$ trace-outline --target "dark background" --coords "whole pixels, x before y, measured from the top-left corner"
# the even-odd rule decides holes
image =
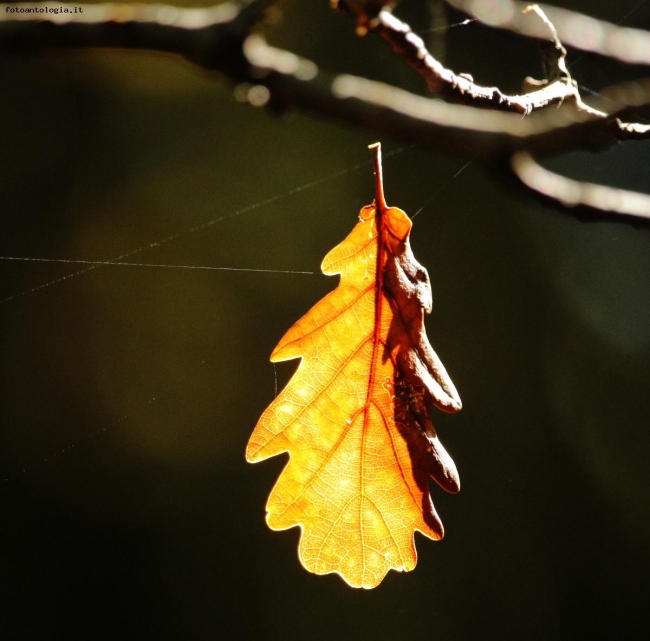
[[[649,539],[650,231],[613,223],[584,224],[507,190],[476,162],[454,177],[470,158],[439,154],[383,137],[387,201],[417,215],[412,240],[415,256],[429,269],[435,300],[427,331],[464,399],[460,415],[434,417],[442,439],[458,465],[464,489],[455,497],[433,487],[433,498],[448,533],[440,544],[416,535],[419,563],[411,574],[390,573],[375,591],[352,590],[336,576],[317,577],[302,570],[297,559],[298,530],[272,533],[264,523],[264,502],[284,462],[279,458],[252,467],[244,462],[244,446],[261,412],[274,396],[274,370],[267,357],[286,329],[337,283],[319,273],[320,259],[351,230],[359,209],[374,197],[369,145],[379,135],[292,113],[280,117],[236,102],[224,81],[174,58],[142,52],[53,52],[5,57],[0,63],[0,254],[4,256],[100,261],[135,252],[123,260],[155,264],[312,271],[314,275],[111,266],[0,260],[0,515],[0,632],[3,638],[83,639],[477,639],[633,638],[647,628]],[[351,21],[331,12],[326,1],[288,2],[265,31],[270,41],[316,60],[323,68],[383,79],[423,94],[422,82],[378,38],[356,38]],[[446,31],[446,62],[458,72],[471,72],[477,81],[517,92],[524,75],[541,76],[536,44],[472,24]],[[573,153],[550,163],[575,177],[647,191],[650,144],[639,142],[598,155]],[[572,71],[580,83],[594,91],[640,72],[571,51]],[[650,4],[583,1],[566,5],[605,19],[630,25],[650,29]],[[411,1],[400,9],[419,32],[430,28],[424,2]],[[293,364],[277,365],[279,386],[291,375]]]

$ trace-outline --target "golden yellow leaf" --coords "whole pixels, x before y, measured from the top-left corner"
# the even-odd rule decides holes
[[[267,523],[272,529],[281,530],[300,525],[302,531],[298,554],[306,570],[320,574],[336,572],[352,587],[377,587],[389,570],[412,571],[417,560],[413,537],[416,530],[433,539],[443,538],[443,527],[430,499],[428,481],[431,476],[447,491],[456,492],[460,486],[455,465],[438,440],[429,415],[431,403],[449,413],[461,409],[459,396],[426,336],[422,313],[431,311],[431,292],[427,272],[414,258],[408,241],[412,222],[402,210],[384,204],[379,144],[374,145],[378,193],[374,205],[364,207],[351,234],[325,257],[321,268],[326,275],[341,274],[340,286],[320,301],[286,333],[272,354],[272,362],[302,358],[294,377],[261,416],[248,444],[246,458],[253,463],[287,451],[291,456],[267,501]]]

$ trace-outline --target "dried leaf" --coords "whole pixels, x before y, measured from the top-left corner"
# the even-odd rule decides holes
[[[380,151],[378,143],[374,148],[378,193],[374,204],[361,209],[359,221],[347,238],[327,254],[321,266],[326,275],[341,274],[340,286],[319,302],[287,332],[270,357],[273,362],[302,358],[294,376],[261,417],[248,443],[246,458],[253,463],[287,451],[291,455],[267,502],[267,523],[272,529],[281,530],[297,526],[303,529],[298,552],[305,569],[318,574],[337,572],[351,587],[376,587],[390,569],[407,572],[415,567],[417,557],[413,539],[416,529],[432,539],[442,539],[444,529],[431,501],[428,484],[429,476],[449,492],[458,492],[460,485],[455,465],[438,440],[430,418],[430,404],[450,413],[461,409],[460,398],[426,336],[422,313],[431,311],[432,296],[427,271],[415,259],[408,244],[412,222],[401,209],[385,206],[381,179]]]

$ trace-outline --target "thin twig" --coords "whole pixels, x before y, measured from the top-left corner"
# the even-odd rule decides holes
[[[555,27],[558,37],[564,45],[610,58],[616,59],[627,64],[650,65],[650,33],[643,30],[620,26],[573,11],[552,5],[540,4],[540,8]],[[481,0],[445,0],[448,4],[482,22],[486,23],[489,17],[489,27],[507,30],[532,38],[541,39],[548,37],[542,24],[525,19],[523,12],[529,3],[513,0],[503,3],[499,14],[489,10],[491,3]]]
[[[361,32],[371,31],[379,35],[389,43],[396,54],[401,57],[422,76],[437,96],[475,106],[515,112],[526,115],[550,105],[570,100],[575,100],[582,104],[577,88],[572,81],[564,63],[566,52],[556,36],[552,44],[557,48],[558,72],[538,89],[522,95],[507,95],[496,87],[486,87],[476,84],[470,74],[457,74],[446,68],[430,54],[422,38],[413,32],[409,25],[395,17],[388,9],[381,9],[377,14],[367,13],[375,6],[375,2],[351,2],[344,0],[338,0],[337,7],[340,11],[353,15]],[[542,12],[537,13],[544,18]],[[545,38],[549,39],[548,31]]]

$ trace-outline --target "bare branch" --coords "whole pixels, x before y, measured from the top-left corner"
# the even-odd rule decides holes
[[[0,51],[36,50],[42,47],[114,47],[153,50],[181,55],[200,67],[219,71],[234,83],[247,89],[242,92],[255,105],[269,104],[272,108],[300,110],[452,152],[475,156],[496,164],[520,150],[537,156],[577,149],[600,150],[624,140],[650,139],[650,126],[628,120],[650,113],[650,81],[621,85],[603,93],[615,98],[621,109],[609,115],[583,105],[564,64],[565,51],[555,35],[551,41],[557,58],[555,75],[543,89],[521,97],[520,103],[511,102],[507,111],[448,103],[418,96],[384,84],[348,75],[332,76],[318,70],[313,62],[268,45],[262,37],[249,33],[274,0],[256,0],[202,9],[188,9],[157,5],[98,5],[85,8],[83,13],[36,14],[0,13]],[[456,85],[456,97],[482,91],[469,80],[442,68],[426,51],[408,26],[390,16],[383,0],[356,0],[364,8],[373,3],[376,7],[377,28],[384,29],[386,39],[395,38],[398,53],[413,63],[424,52],[421,72],[446,86]],[[622,213],[650,218],[650,201],[641,197],[631,200],[628,191]],[[504,94],[495,89],[496,93],[467,99],[475,105],[494,106],[490,101],[498,102]],[[597,205],[591,191],[581,194],[580,206]],[[518,179],[531,190],[542,193],[531,177],[524,180],[522,172]],[[531,167],[532,157],[518,155],[517,168]],[[544,193],[546,198],[569,203],[570,199],[550,191]],[[543,108],[544,100],[553,101],[560,100],[559,108]],[[14,8],[40,8],[51,5],[13,5]],[[540,20],[532,20],[543,25],[549,35],[549,25]],[[75,6],[57,4],[58,9]],[[512,111],[530,113],[526,117]]]
[[[566,52],[546,17],[538,9],[537,12],[547,26],[545,37],[556,50],[556,69],[553,77],[544,82],[537,83],[538,89],[522,95],[506,95],[496,87],[485,87],[475,84],[469,74],[457,74],[446,68],[429,53],[422,38],[413,32],[409,25],[395,17],[388,9],[381,9],[374,16],[371,12],[377,3],[372,0],[368,2],[357,1],[352,3],[346,0],[337,0],[336,5],[339,10],[353,16],[357,22],[357,30],[363,33],[370,30],[376,33],[386,40],[397,54],[420,73],[437,96],[476,106],[528,114],[538,109],[569,100],[575,100],[583,107],[577,88],[571,80],[564,61]]]
[[[241,44],[257,21],[263,17],[264,10],[276,0],[250,0],[246,2],[230,2],[212,7],[200,8],[179,8],[167,5],[113,4],[85,5],[80,13],[75,11],[76,5],[60,3],[53,5],[46,3],[15,3],[0,12],[0,51],[11,52],[39,49],[45,47],[106,47],[156,51],[181,55],[203,68],[223,70],[232,79],[247,76],[246,63],[241,51]]]
[[[638,218],[643,219],[646,223],[650,223],[650,195],[600,185],[572,180],[550,171],[537,163],[529,153],[521,151],[514,154],[511,160],[511,169],[522,184],[552,204],[561,203],[566,207],[573,208],[576,215],[580,214],[580,208],[588,208],[586,219],[595,220],[594,210],[602,214],[599,218],[613,219],[612,215],[632,217],[632,224],[639,224]]]
[[[650,65],[650,33],[638,29],[623,27],[576,12],[540,3],[539,7],[555,26],[559,39],[566,46],[616,59],[629,64]],[[459,10],[492,27],[509,30],[532,38],[547,39],[548,33],[541,24],[527,20],[522,13],[529,3],[513,0],[506,3],[501,3],[499,12],[494,10],[494,3],[487,0],[445,0],[448,4]]]
[[[246,53],[249,60],[257,69],[266,69],[269,75],[263,80],[274,96],[290,97],[297,104],[329,117],[335,116],[363,127],[370,127],[417,142],[454,152],[460,144],[464,152],[489,160],[520,148],[546,154],[568,149],[601,149],[623,140],[641,140],[650,138],[650,126],[623,122],[615,114],[606,118],[587,111],[578,112],[571,106],[538,112],[524,118],[515,114],[491,111],[424,98],[385,84],[343,74],[330,80],[301,58],[269,46],[260,36],[251,36],[246,43]],[[579,183],[547,171],[537,164],[528,152],[519,151],[513,155],[512,170],[523,186],[564,210],[589,220],[613,219],[623,215],[629,223],[640,225],[639,218],[650,223],[650,196],[601,186]],[[650,83],[633,88],[612,88],[610,92],[617,95],[618,103],[625,105],[626,96],[637,109],[650,108]],[[602,215],[588,217],[585,212],[589,207]],[[305,76],[304,69],[313,71],[312,79]]]
[[[314,63],[268,45],[260,36],[248,36],[250,30],[273,0],[257,0],[242,4],[229,3],[206,9],[188,9],[157,5],[95,5],[82,14],[47,14],[45,20],[22,17],[12,21],[0,12],[0,49],[35,48],[43,46],[76,47],[116,47],[154,50],[180,54],[201,67],[219,70],[234,82],[266,86],[271,92],[270,103],[277,108],[298,108],[440,147],[445,147],[471,155],[505,153],[524,148],[535,153],[551,153],[570,148],[602,149],[621,140],[648,137],[648,126],[621,122],[617,112],[606,117],[601,112],[576,110],[575,105],[565,103],[558,109],[542,109],[524,118],[516,114],[450,104],[421,97],[387,85],[351,76],[332,77],[320,71]],[[617,98],[623,109],[630,105],[638,110],[650,102],[650,85],[636,85],[634,91],[619,91]],[[56,5],[71,8],[75,5]]]
[[[318,70],[313,63],[268,45],[261,36],[252,36],[245,42],[245,53],[260,82],[270,89],[273,104],[283,109],[296,107],[350,123],[457,153],[459,148],[467,155],[486,157],[496,154],[509,154],[518,149],[525,149],[540,154],[556,153],[568,149],[602,150],[624,139],[650,139],[650,127],[636,124],[634,129],[618,120],[617,114],[604,118],[585,112],[577,112],[573,106],[564,105],[557,109],[543,110],[526,117],[511,113],[487,110],[425,98],[386,84],[350,75],[329,76]],[[650,106],[650,85],[644,99]]]
[[[480,157],[487,147],[494,152],[501,144],[525,147],[528,151],[515,153],[512,157],[511,167],[521,184],[556,204],[572,208],[590,208],[610,215],[639,216],[650,221],[650,196],[606,187],[573,181],[547,171],[535,162],[530,152],[535,149],[548,153],[556,140],[575,148],[588,141],[600,145],[606,142],[588,128],[595,120],[583,119],[585,115],[595,118],[601,134],[609,133],[617,140],[644,139],[650,136],[650,125],[627,122],[586,105],[582,100],[577,85],[572,79],[566,64],[567,53],[552,22],[539,5],[520,5],[520,14],[534,13],[539,19],[533,22],[538,25],[537,36],[548,42],[552,60],[551,76],[545,81],[528,80],[530,86],[540,88],[522,96],[507,96],[496,88],[487,88],[476,85],[468,74],[457,75],[445,68],[427,51],[424,41],[411,30],[409,26],[392,15],[381,0],[333,0],[333,4],[341,11],[353,16],[357,22],[357,31],[362,35],[371,30],[389,42],[396,53],[421,74],[437,94],[472,106],[519,112],[529,117],[521,121],[508,121],[506,114],[491,114],[488,119],[484,111],[479,115],[457,109],[457,115],[466,115],[465,119],[455,119],[445,129],[460,126],[463,130],[479,132],[476,154]],[[387,93],[365,81],[347,79],[348,93],[390,108],[391,104],[382,94]],[[576,123],[564,123],[549,117],[548,105],[566,102],[571,106],[568,117]],[[407,107],[404,102],[399,106],[402,113],[411,108],[409,115],[413,119],[435,120],[434,109],[419,110],[414,100],[410,100]],[[484,6],[480,0],[471,2],[473,10],[479,13],[483,7],[489,16],[494,18],[494,5]],[[500,134],[499,140],[489,139],[488,126],[493,134]],[[438,122],[445,119],[445,106],[440,109]],[[545,110],[543,119],[528,114]],[[639,88],[634,85],[628,93],[639,94]],[[472,141],[463,140],[465,146],[471,146]],[[618,90],[619,97],[626,92]],[[512,7],[511,3],[502,6]]]

